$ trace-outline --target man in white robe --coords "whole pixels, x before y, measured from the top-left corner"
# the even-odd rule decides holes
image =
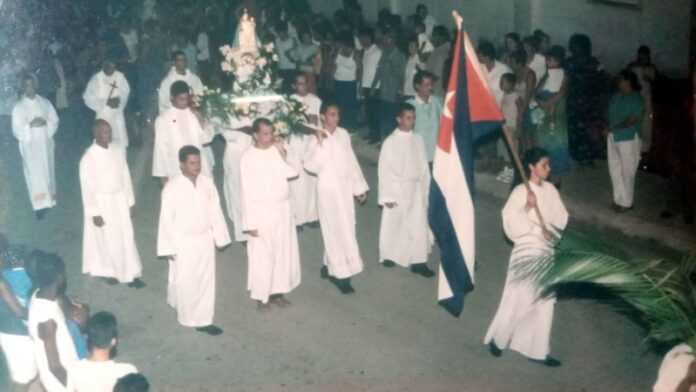
[[[295,218],[295,223],[300,230],[303,224],[307,224],[316,227],[318,217],[316,195],[317,178],[303,169],[303,159],[306,154],[309,143],[313,135],[296,134],[290,136],[287,141],[288,155],[288,161],[298,172],[298,177],[290,182],[291,199]],[[297,73],[293,85],[295,93],[290,97],[301,102],[307,107],[307,125],[318,129],[320,116],[321,100],[315,95],[308,91],[307,76],[303,73]]]
[[[83,273],[98,277],[110,284],[127,283],[129,287],[141,288],[146,285],[139,279],[142,274],[142,266],[135,242],[131,217],[135,202],[129,169],[122,153],[111,147],[112,133],[110,125],[104,120],[97,120],[93,126],[94,144],[87,149],[80,162],[79,170],[84,212],[83,265]]]
[[[240,164],[242,155],[252,144],[252,140],[251,136],[242,131],[228,129],[221,132],[226,142],[223,160],[224,174],[224,195],[226,203],[227,214],[233,224],[235,242],[242,242],[247,241],[248,236],[244,233],[242,219],[242,208],[243,202],[242,197]]]
[[[530,170],[530,182],[531,192],[528,192],[524,184],[518,185],[512,192],[502,212],[504,230],[506,235],[514,244],[511,255],[508,273],[499,308],[485,336],[484,344],[488,344],[491,352],[496,357],[501,355],[501,349],[509,348],[520,353],[535,362],[552,367],[559,366],[560,362],[550,356],[550,338],[555,302],[554,294],[543,296],[535,283],[516,277],[513,268],[518,263],[553,255],[552,232],[565,229],[568,219],[568,213],[555,187],[546,180],[550,171],[547,153],[539,148],[534,148],[525,153],[525,162]],[[539,208],[545,227],[542,227],[536,215],[535,206]]]
[[[269,300],[282,308],[291,304],[284,296],[299,285],[301,277],[297,234],[290,201],[290,187],[287,180],[298,176],[297,171],[285,160],[287,155],[281,139],[275,136],[273,124],[265,118],[254,120],[253,129],[254,146],[245,152],[241,160],[241,174],[243,198],[243,228],[249,236],[247,247],[249,264],[248,269],[248,289],[251,293],[251,298],[257,301],[259,310],[266,311],[270,308]]]
[[[92,76],[86,87],[83,97],[86,106],[95,112],[97,119],[102,119],[106,121],[111,125],[113,133],[112,147],[119,148],[125,154],[129,143],[124,112],[129,97],[130,87],[125,77],[121,72],[117,71],[113,60],[108,59],[103,62],[102,70]]]
[[[175,51],[172,55],[172,60],[174,64],[167,75],[162,81],[158,90],[159,113],[161,114],[171,107],[172,105],[170,98],[170,89],[172,84],[177,81],[184,81],[190,87],[190,94],[199,95],[203,93],[203,85],[199,77],[187,68],[187,58],[183,51]]]
[[[12,111],[12,133],[19,142],[19,150],[22,157],[24,175],[27,185],[31,203],[38,219],[42,220],[47,211],[56,204],[55,170],[54,163],[54,142],[53,137],[58,128],[59,120],[55,110],[48,100],[36,94],[36,86],[32,76],[27,76],[22,80],[24,94]]]
[[[212,127],[205,123],[201,116],[190,108],[190,97],[189,88],[184,81],[178,81],[171,85],[171,100],[174,105],[158,116],[155,122],[155,137],[153,157],[153,168],[152,175],[161,179],[163,183],[168,179],[178,176],[181,172],[179,167],[178,152],[184,145],[193,145],[202,151],[202,170],[205,175],[212,178],[212,156],[208,155],[209,150],[203,150],[203,145],[211,143],[214,136]]]
[[[381,148],[378,165],[379,189],[378,203],[383,207],[379,241],[380,261],[385,267],[392,267],[396,264],[405,267],[410,267],[412,272],[428,277],[433,277],[434,273],[426,264],[432,242],[427,217],[427,210],[430,179],[430,173],[422,136],[413,132],[413,127],[415,120],[415,107],[405,102],[400,108],[397,119],[398,127],[385,140]]]
[[[356,236],[356,227],[354,197],[362,204],[366,201],[368,187],[352,148],[350,135],[345,129],[338,127],[339,109],[337,105],[324,103],[321,110],[324,129],[317,132],[316,137],[311,140],[303,165],[306,170],[317,175],[318,212],[325,249],[322,272],[322,277],[330,279],[344,295],[354,292],[351,282],[351,277],[361,272],[363,267]]]
[[[179,324],[189,327],[194,327],[198,331],[214,336],[222,333],[222,329],[213,324],[215,296],[215,248],[220,249],[231,242],[221,207],[217,190],[211,178],[201,173],[201,163],[200,150],[193,146],[183,146],[179,152],[179,158],[182,175],[175,177],[167,182],[162,193],[162,198],[158,233],[157,256],[168,258],[169,264],[167,303],[176,309]]]

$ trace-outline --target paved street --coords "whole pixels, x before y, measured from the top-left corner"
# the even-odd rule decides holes
[[[372,190],[365,206],[357,208],[358,239],[366,266],[364,272],[354,279],[355,295],[341,295],[329,282],[319,279],[322,250],[321,231],[309,228],[299,235],[302,266],[302,285],[288,297],[294,304],[290,309],[274,308],[269,314],[260,314],[246,291],[246,249],[236,243],[218,255],[216,321],[226,332],[220,337],[210,337],[177,325],[175,314],[165,303],[167,263],[156,258],[155,250],[160,188],[150,176],[152,140],[147,134],[142,146],[130,148],[129,162],[136,192],[135,229],[147,287],[138,291],[125,287],[112,287],[81,274],[82,209],[77,170],[80,155],[89,142],[87,135],[88,114],[81,111],[64,116],[57,138],[56,157],[58,204],[41,223],[35,220],[28,199],[16,144],[4,122],[0,134],[0,231],[7,233],[11,241],[59,253],[68,265],[70,295],[90,303],[92,311],[109,310],[118,316],[120,340],[118,360],[134,363],[149,379],[155,391],[599,391],[649,391],[661,360],[643,345],[640,327],[606,305],[587,299],[560,300],[557,305],[552,338],[552,353],[563,361],[562,368],[550,369],[535,365],[509,350],[496,360],[481,342],[500,299],[510,248],[500,228],[501,200],[481,195],[476,208],[478,268],[475,291],[468,296],[463,315],[457,320],[436,305],[436,279],[426,279],[399,268],[385,269],[377,263],[380,209],[376,205],[376,166],[371,159],[359,159]],[[641,257],[654,256],[661,249],[612,231],[593,231]],[[222,182],[222,141],[216,141],[216,181],[220,190]],[[436,267],[437,252],[430,256],[431,267]],[[572,223],[586,231],[588,226]],[[0,379],[8,379],[3,369]]]

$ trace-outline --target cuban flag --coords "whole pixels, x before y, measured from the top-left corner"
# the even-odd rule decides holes
[[[462,313],[465,295],[474,288],[475,242],[475,220],[473,199],[474,181],[474,144],[480,138],[502,129],[503,117],[490,91],[476,54],[467,34],[460,28],[458,33],[433,165],[433,177],[430,190],[428,217],[430,226],[441,252],[441,261],[439,271],[438,302],[456,318]]]

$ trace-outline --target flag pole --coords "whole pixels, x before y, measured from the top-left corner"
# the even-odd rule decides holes
[[[529,179],[525,171],[517,150],[514,143],[508,126],[503,125],[502,130],[516,166],[523,180],[525,186],[528,192],[532,194],[532,190],[529,184]],[[542,228],[546,229],[546,226],[537,204],[535,204],[534,207],[535,212],[540,224],[541,224]]]

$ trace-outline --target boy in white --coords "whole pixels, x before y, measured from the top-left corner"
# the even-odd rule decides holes
[[[42,220],[47,211],[56,204],[55,172],[54,161],[54,144],[53,137],[58,127],[59,120],[55,110],[50,102],[44,98],[36,94],[36,86],[32,76],[27,76],[22,81],[24,94],[12,111],[12,133],[19,142],[19,148],[22,159],[24,174],[32,206],[38,220]]]
[[[291,208],[289,179],[297,177],[298,173],[285,159],[287,155],[281,139],[275,136],[273,125],[268,119],[260,118],[255,120],[252,127],[254,146],[245,152],[241,160],[241,174],[243,198],[243,227],[249,238],[247,248],[249,262],[248,279],[248,288],[251,292],[251,298],[258,301],[258,309],[265,312],[270,308],[269,299],[278,306],[285,307],[291,304],[283,295],[290,292],[299,285],[301,277],[297,234]]]
[[[203,173],[208,177],[212,177],[213,159],[209,149],[204,149],[203,145],[212,142],[214,135],[211,127],[207,126],[199,114],[190,109],[190,95],[188,85],[182,81],[176,81],[171,86],[171,99],[173,106],[157,117],[155,124],[155,139],[153,157],[153,167],[152,176],[161,178],[162,184],[181,174],[178,154],[181,148],[186,145],[192,145],[203,151],[202,162],[201,161]]]
[[[334,103],[323,103],[321,112],[324,129],[317,132],[315,138],[311,139],[307,155],[304,162],[304,167],[308,172],[317,173],[318,211],[325,248],[324,257],[324,266],[321,271],[322,277],[330,279],[344,295],[354,292],[350,278],[363,270],[363,263],[358,246],[355,229],[356,222],[353,196],[362,204],[366,201],[368,187],[352,148],[350,136],[346,130],[338,127],[339,117],[339,107]]]
[[[201,174],[201,163],[200,150],[190,145],[181,148],[178,155],[182,175],[177,176],[167,182],[163,189],[158,234],[157,255],[169,259],[169,270],[167,300],[170,305],[176,309],[179,323],[188,327],[195,327],[197,331],[206,333],[213,336],[220,335],[223,330],[213,324],[215,296],[215,247],[219,249],[231,243],[221,207],[217,190],[211,178]]]
[[[302,161],[306,154],[308,145],[313,135],[294,134],[289,137],[287,142],[288,154],[287,161],[294,167],[298,174],[297,178],[290,182],[290,190],[295,222],[300,230],[305,223],[315,227],[318,220],[317,203],[317,178],[303,170]],[[308,92],[307,76],[302,73],[297,73],[293,85],[295,93],[290,97],[306,104],[308,116],[307,120],[308,126],[319,128],[321,101],[317,96]]]
[[[434,272],[427,267],[426,263],[432,242],[427,217],[427,210],[430,179],[430,173],[422,136],[413,132],[413,125],[415,121],[415,108],[407,102],[400,106],[397,118],[398,128],[387,137],[383,143],[378,162],[379,190],[378,202],[383,208],[379,239],[380,261],[386,267],[392,267],[396,264],[405,267],[411,267],[411,271],[427,277],[434,277]]]
[[[183,51],[175,51],[172,55],[172,60],[174,64],[167,75],[160,84],[158,91],[159,113],[161,114],[172,106],[172,102],[170,99],[170,91],[172,84],[178,81],[184,81],[190,89],[189,93],[196,95],[202,94],[203,90],[203,84],[198,76],[187,68],[187,58]]]
[[[139,278],[142,273],[142,266],[135,242],[131,217],[135,203],[129,170],[122,153],[110,147],[112,139],[112,130],[107,121],[97,120],[93,127],[94,144],[87,149],[80,162],[79,170],[84,212],[83,265],[83,273],[103,278],[108,284],[127,283],[129,287],[140,288],[146,286]]]
[[[108,58],[103,64],[102,70],[94,75],[88,83],[85,91],[83,97],[86,106],[96,113],[96,118],[105,120],[111,125],[113,132],[113,140],[112,145],[121,149],[124,155],[129,144],[124,112],[128,99],[130,91],[130,87],[124,75],[116,69],[115,63]]]
[[[132,373],[137,373],[136,367],[131,364],[114,362],[111,357],[111,353],[117,344],[117,322],[115,316],[108,312],[98,312],[89,319],[87,326],[88,343],[90,351],[88,358],[67,365],[67,392],[111,392],[119,378]]]
[[[42,254],[35,264],[34,269],[34,285],[38,288],[31,297],[28,317],[29,333],[34,342],[34,352],[41,382],[46,392],[65,392],[67,383],[66,368],[70,363],[77,361],[78,357],[75,346],[67,326],[65,315],[59,302],[65,299],[66,280],[65,263],[55,254]]]

